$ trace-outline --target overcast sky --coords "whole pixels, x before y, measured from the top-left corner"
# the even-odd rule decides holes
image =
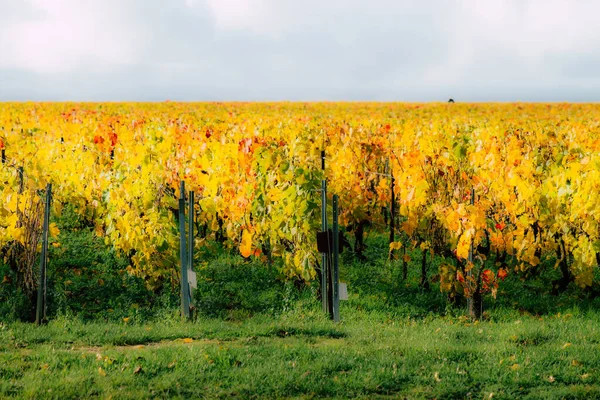
[[[444,101],[451,97],[461,101],[600,101],[600,0],[451,0],[441,1],[383,0],[0,0],[0,100],[139,100],[144,101],[181,100],[353,100]]]

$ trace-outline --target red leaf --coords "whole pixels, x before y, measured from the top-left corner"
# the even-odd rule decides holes
[[[495,276],[494,272],[489,269],[487,269],[483,271],[482,278],[483,282],[486,284],[490,283],[494,278]]]
[[[508,273],[506,270],[501,268],[500,270],[499,268],[497,275],[499,279],[503,280],[507,277]]]
[[[118,139],[118,135],[116,133],[112,132],[109,135],[110,140],[113,148],[116,146]]]

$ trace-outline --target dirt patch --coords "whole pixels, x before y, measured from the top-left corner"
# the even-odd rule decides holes
[[[119,345],[115,346],[111,345],[97,346],[73,346],[65,350],[96,354],[102,351],[112,350],[123,351],[136,351],[146,349],[153,349],[176,346],[204,346],[208,345],[221,346],[225,345],[229,347],[245,347],[254,344],[259,344],[263,345],[265,342],[265,337],[258,341],[256,337],[247,337],[243,338],[238,338],[231,340],[182,338],[171,340],[166,340],[133,345]],[[267,340],[271,342],[278,342],[283,341],[289,343],[290,339],[295,339],[299,344],[303,343],[313,347],[330,346],[341,346],[347,342],[343,338],[321,337],[309,337],[305,338],[291,336],[293,337],[272,337]]]
[[[136,351],[134,350],[148,349],[171,346],[182,345],[221,345],[225,343],[229,343],[232,341],[226,341],[215,339],[202,339],[180,338],[182,339],[169,340],[165,340],[157,342],[151,342],[133,345],[119,345],[115,346],[111,345],[97,346],[74,346],[68,349],[72,351],[79,351],[93,353],[103,350]]]

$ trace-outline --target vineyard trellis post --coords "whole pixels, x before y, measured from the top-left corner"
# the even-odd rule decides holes
[[[180,249],[180,284],[181,288],[180,292],[181,296],[181,314],[184,319],[189,319],[190,315],[188,288],[187,269],[188,269],[187,258],[186,232],[185,209],[186,204],[185,197],[185,181],[182,180],[180,184],[179,213]]]
[[[470,317],[474,319],[478,319],[480,317],[482,309],[482,299],[476,299],[479,301],[476,302],[475,296],[480,296],[478,288],[479,284],[479,276],[475,277],[476,281],[473,283],[473,276],[472,269],[473,271],[474,251],[474,238],[471,238],[471,241],[469,249],[468,258],[467,281],[469,282],[469,285],[475,285],[474,288],[467,299],[467,306]],[[473,205],[475,204],[475,189],[472,187],[471,192],[470,204]],[[479,311],[476,307],[480,307]]]
[[[47,267],[48,236],[49,226],[50,206],[52,194],[52,186],[49,182],[46,187],[44,210],[44,215],[42,235],[42,246],[40,258],[40,268],[38,286],[36,314],[36,324],[39,325],[45,321],[47,317],[46,313],[47,281],[46,275]]]
[[[19,181],[19,194],[22,194],[24,190],[24,169],[21,165],[17,170],[18,171]]]
[[[187,289],[187,294],[189,299],[188,303],[188,307],[190,310],[190,317],[192,317],[191,312],[192,307],[193,303],[193,293],[192,288],[196,286],[195,283],[196,283],[195,279],[189,280],[190,276],[195,278],[193,271],[194,259],[194,211],[195,195],[193,191],[189,191],[188,232],[188,259],[187,257],[188,270],[186,274],[186,281],[188,282]]]
[[[322,308],[324,313],[327,313],[329,309],[328,300],[329,296],[328,291],[328,265],[329,257],[327,253],[322,253],[321,278],[321,286]],[[327,219],[327,183],[324,176],[321,185],[321,232],[328,232]],[[325,168],[325,151],[321,150],[321,167],[324,174]]]
[[[390,214],[389,216],[390,220],[389,244],[395,242],[395,217],[396,213],[395,206],[395,191],[394,193],[395,179],[393,173],[392,168],[390,168],[390,174],[391,178],[390,191],[391,198],[390,207]],[[389,259],[392,260],[394,256],[394,250],[389,251]]]
[[[339,234],[338,211],[338,195],[333,195],[333,219],[332,226],[333,240],[332,238],[333,246],[333,266],[332,270],[333,292],[333,308],[332,306],[333,314],[333,318],[334,322],[340,322],[340,312],[339,307],[340,303],[339,290]]]

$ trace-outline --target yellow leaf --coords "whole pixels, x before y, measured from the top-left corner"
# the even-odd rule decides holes
[[[50,237],[55,238],[60,234],[60,230],[59,229],[55,223],[51,223],[48,228]]]
[[[101,368],[103,367],[99,367],[98,369],[98,373],[102,376],[105,377],[107,375],[105,371]]]
[[[520,365],[518,364],[514,364],[509,368],[514,371],[515,371],[519,369],[520,367]]]
[[[130,319],[130,317],[124,317],[123,320],[126,324]]]
[[[192,343],[193,341],[193,339],[191,338],[184,338],[183,341],[183,343]]]
[[[395,250],[399,250],[402,246],[402,242],[391,242],[389,245],[389,247],[390,251]]]
[[[213,218],[211,221],[211,223],[210,227],[211,231],[215,232],[219,230],[219,226],[217,218]]]
[[[8,225],[10,226],[6,229],[6,233],[8,237],[12,237],[15,241],[20,242],[21,242],[24,236],[23,232],[23,228],[19,228],[15,227]]]
[[[572,344],[568,342],[566,343],[561,347],[564,349],[571,346]]]
[[[457,248],[456,253],[457,257],[464,259],[467,259],[470,251],[472,234],[471,231],[465,231],[465,232],[460,238]]]
[[[252,234],[248,230],[244,230],[242,234],[242,240],[239,249],[242,256],[246,258],[249,257],[252,253]]]
[[[275,188],[271,188],[273,189],[270,189],[267,195],[270,201],[274,202],[278,202],[281,198],[282,197],[282,193],[281,189]]]

